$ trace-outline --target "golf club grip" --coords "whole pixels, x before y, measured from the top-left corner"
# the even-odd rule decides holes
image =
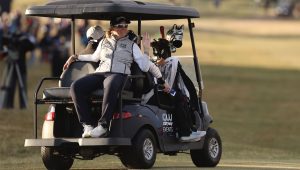
[[[165,39],[164,28],[164,26],[160,26],[160,32],[162,39]]]

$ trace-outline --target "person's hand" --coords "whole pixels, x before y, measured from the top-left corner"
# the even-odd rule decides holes
[[[63,70],[66,70],[69,66],[69,65],[75,61],[76,61],[77,57],[77,55],[73,55],[71,56],[70,56],[68,60],[66,62],[63,67]]]
[[[161,58],[157,60],[156,63],[158,66],[163,66],[165,64],[165,60],[162,58]]]
[[[163,86],[164,86],[164,87],[163,91],[167,93],[169,93],[171,89],[167,82],[165,82]]]
[[[150,43],[151,43],[149,34],[146,32],[143,36],[142,42],[143,48],[145,54],[149,55],[150,47]]]

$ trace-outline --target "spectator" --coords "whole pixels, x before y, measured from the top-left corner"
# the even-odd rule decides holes
[[[280,17],[292,17],[293,15],[294,9],[296,5],[296,2],[293,0],[279,0],[278,3],[276,13],[277,11],[277,16]]]
[[[219,9],[219,8],[221,4],[221,0],[213,0],[214,7],[217,9]]]
[[[5,12],[9,13],[10,12],[12,0],[1,0],[0,3],[0,14],[3,14],[1,13]]]
[[[14,108],[14,97],[17,84],[19,89],[20,109],[26,108],[27,92],[27,76],[26,57],[26,53],[33,50],[35,43],[33,39],[29,37],[26,33],[21,30],[21,19],[22,17],[20,13],[17,13],[12,20],[11,25],[5,25],[9,22],[6,20],[3,32],[3,44],[8,50],[7,58],[6,63],[8,70],[12,70],[11,74],[8,75],[7,82],[3,88],[5,89],[7,93],[4,97],[5,102],[2,107],[9,108]]]
[[[42,27],[42,34],[43,34],[41,39],[39,43],[39,46],[41,50],[41,57],[40,61],[43,62],[49,62],[52,57],[52,53],[51,52],[54,42],[53,36],[52,38],[50,34],[51,29],[51,25],[50,24],[46,24],[46,25]]]
[[[37,19],[35,18],[33,18],[27,17],[26,20],[27,27],[26,32],[28,36],[31,40],[33,42],[36,44],[36,38],[38,33],[39,27],[39,23]],[[33,64],[34,64],[36,58],[35,53],[35,51],[31,51],[30,60],[29,58],[28,64],[29,66]]]
[[[88,24],[88,20],[82,20],[82,21],[79,25],[78,31],[80,38],[81,45],[86,46],[88,42],[88,37],[87,39],[86,33],[88,28],[89,22]]]
[[[51,75],[54,77],[59,77],[61,74],[63,70],[60,68],[63,68],[64,63],[65,63],[70,55],[69,52],[69,48],[66,43],[66,37],[62,35],[58,36],[60,37],[56,37],[55,42],[54,40],[53,48],[51,52],[51,57],[52,55],[51,62]]]

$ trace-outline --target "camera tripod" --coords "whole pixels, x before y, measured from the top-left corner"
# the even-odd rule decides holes
[[[21,108],[26,108],[27,106],[27,98],[26,91],[22,77],[20,70],[20,68],[16,60],[10,60],[12,61],[8,61],[2,75],[2,81],[0,89],[0,109],[5,108],[13,108],[14,91],[16,87],[14,82],[17,77],[17,82],[19,87],[20,103]]]

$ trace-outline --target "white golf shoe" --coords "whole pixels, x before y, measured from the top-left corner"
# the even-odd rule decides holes
[[[206,135],[206,131],[201,131],[197,130],[199,131],[193,131],[192,134],[196,134],[200,136],[201,137],[202,137]]]
[[[90,134],[90,133],[93,129],[93,126],[89,125],[83,125],[84,131],[82,135],[82,138],[87,138],[91,137]]]
[[[104,135],[107,131],[108,130],[104,128],[100,125],[98,125],[98,126],[94,128],[94,129],[90,131],[89,135],[94,138],[100,137]]]
[[[202,137],[206,135],[206,131],[198,131],[194,132],[194,131],[189,135],[191,136],[184,136],[180,137],[180,141],[183,142],[196,142],[201,140],[201,136]]]

